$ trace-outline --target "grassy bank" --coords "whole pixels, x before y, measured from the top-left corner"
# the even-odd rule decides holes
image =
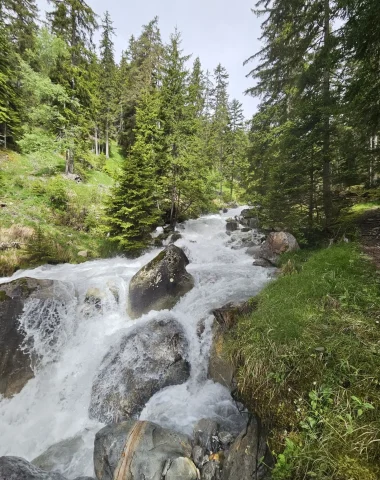
[[[0,277],[12,274],[16,269],[46,263],[72,262],[77,263],[90,258],[96,258],[109,255],[111,248],[101,229],[104,200],[109,191],[121,160],[117,152],[108,160],[103,157],[88,156],[86,170],[82,175],[82,180],[79,184],[73,179],[69,179],[64,176],[65,160],[59,155],[50,155],[36,154],[24,155],[2,150],[0,154],[0,201],[2,205],[0,212],[0,244],[16,243],[19,248],[8,248],[0,251]]]
[[[340,480],[375,480],[380,478],[380,295],[379,275],[370,260],[365,258],[356,243],[341,244],[313,252],[300,252],[283,258],[283,272],[277,280],[268,285],[256,299],[257,307],[252,314],[240,319],[228,342],[227,352],[238,366],[238,386],[245,403],[260,415],[271,431],[270,445],[278,460],[272,475],[277,480],[319,479]]]

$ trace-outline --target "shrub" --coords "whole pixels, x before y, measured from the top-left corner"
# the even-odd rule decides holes
[[[67,207],[69,200],[68,192],[67,187],[67,183],[61,176],[56,176],[51,179],[48,183],[46,188],[46,192],[48,196],[50,202],[54,209],[63,210]]]

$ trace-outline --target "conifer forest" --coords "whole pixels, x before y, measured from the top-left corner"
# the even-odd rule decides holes
[[[187,50],[186,35],[174,23],[169,36],[156,12],[146,7],[146,22],[130,31],[117,29],[111,13],[116,0],[104,2],[104,11],[94,11],[91,0],[0,0],[0,479],[51,480],[157,480],[379,480],[380,471],[380,0],[244,0],[245,10],[260,38],[246,38],[249,54],[237,52],[233,29],[225,21],[225,36],[245,73],[246,91],[236,94],[236,71],[227,64],[227,47],[203,60],[200,52]],[[249,113],[244,98],[254,103],[254,111]]]

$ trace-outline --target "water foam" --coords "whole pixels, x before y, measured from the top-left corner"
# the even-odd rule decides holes
[[[0,283],[24,276],[64,281],[57,298],[66,297],[65,305],[55,300],[44,304],[44,308],[50,308],[51,314],[43,325],[38,303],[29,302],[20,321],[27,332],[26,348],[33,348],[40,359],[34,379],[30,380],[20,393],[11,399],[1,399],[0,404],[0,455],[15,455],[31,460],[55,443],[80,434],[85,442],[69,464],[56,465],[58,469],[69,478],[81,475],[93,475],[93,439],[102,424],[89,418],[88,409],[90,404],[92,384],[104,356],[136,323],[129,318],[126,312],[128,285],[131,277],[161,250],[155,249],[134,260],[122,258],[86,262],[79,265],[44,266],[31,270],[17,272],[13,277],[0,279]],[[220,215],[210,215],[186,222],[181,229],[182,238],[175,243],[185,250],[191,262],[187,268],[195,279],[195,286],[170,312],[183,326],[190,346],[188,355],[191,366],[191,378],[183,385],[169,387],[151,397],[140,417],[164,425],[190,434],[194,422],[205,417],[216,417],[230,427],[238,424],[240,415],[226,388],[207,379],[207,362],[211,338],[212,310],[229,302],[244,300],[257,293],[268,280],[268,271],[252,265],[252,259],[244,253],[244,249],[233,249],[225,229],[225,218],[240,213],[239,208]],[[91,288],[101,292],[101,305],[94,306],[85,303],[86,292]],[[147,322],[158,314],[151,312],[137,322]],[[205,332],[199,336],[199,321],[205,323]]]

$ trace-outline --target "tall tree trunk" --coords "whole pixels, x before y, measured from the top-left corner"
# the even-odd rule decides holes
[[[106,125],[106,154],[106,158],[109,158],[109,131],[108,120],[107,118]]]
[[[99,148],[98,133],[98,129],[96,125],[95,128],[95,153],[97,157],[99,154]]]
[[[231,180],[230,193],[230,201],[232,201],[233,190],[234,178],[234,170],[235,162],[233,157],[232,166]]]
[[[4,147],[6,150],[7,146],[7,123],[4,123]]]
[[[330,113],[329,109],[330,105],[330,58],[331,54],[330,35],[330,0],[324,0],[324,46],[325,52],[323,80],[323,106],[324,110],[323,114],[324,118],[323,123],[323,147],[322,151],[323,159],[323,202],[325,218],[325,225],[328,229],[332,220],[333,210],[331,184],[331,169],[330,146],[331,142],[330,123]]]
[[[74,172],[74,157],[73,152],[71,148],[70,148],[66,150],[66,164],[65,171],[66,175],[69,174],[73,174]]]
[[[308,216],[308,225],[310,229],[313,227],[314,204],[314,169],[313,158],[311,158],[310,177],[309,195]]]

